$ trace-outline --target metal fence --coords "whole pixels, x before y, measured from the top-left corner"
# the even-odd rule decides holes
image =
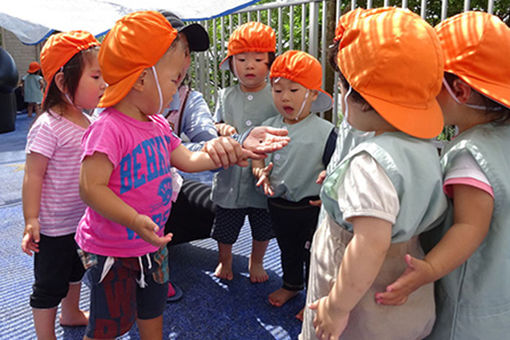
[[[343,12],[359,7],[368,8],[384,6],[396,6],[409,9],[421,15],[425,20],[438,22],[445,19],[448,13],[448,0],[440,0],[440,7],[431,12],[431,8],[427,8],[429,3],[439,7],[439,2],[433,2],[426,0],[400,0],[396,1],[384,0],[351,1],[333,0],[295,0],[286,2],[276,2],[248,7],[233,14],[206,21],[200,22],[209,32],[211,40],[211,48],[207,52],[194,53],[190,77],[193,87],[204,94],[206,100],[213,109],[218,89],[233,84],[233,75],[228,71],[220,71],[217,66],[226,55],[228,38],[236,27],[249,21],[257,21],[262,22],[270,26],[275,30],[277,38],[277,55],[291,49],[300,49],[313,55],[323,64],[323,88],[326,80],[327,49],[331,42],[326,40],[326,32],[329,4],[336,1],[335,23]],[[458,11],[481,10],[493,13],[495,0],[488,0],[482,7],[479,0],[473,6],[470,0],[464,0],[457,3]],[[338,74],[334,73],[332,95],[338,104]],[[339,114],[339,105],[334,105],[331,117],[334,124],[338,121]],[[507,9],[510,13],[510,4]],[[510,3],[508,0],[501,0]]]

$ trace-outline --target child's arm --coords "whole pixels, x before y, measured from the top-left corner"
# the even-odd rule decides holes
[[[180,170],[186,172],[198,172],[208,170],[213,170],[218,168],[218,165],[208,153],[203,151],[197,151],[193,152],[189,150],[181,144],[171,152],[171,160],[172,166],[174,166]],[[224,144],[225,150],[224,148],[225,153],[219,156],[221,159],[221,163],[226,168],[235,164],[242,166],[248,166],[247,156],[244,151],[236,141],[237,147],[229,143]]]
[[[26,155],[25,172],[23,182],[22,193],[23,211],[25,222],[25,227],[21,246],[23,251],[27,254],[31,256],[32,252],[39,253],[38,244],[40,240],[40,225],[38,220],[40,208],[43,179],[45,175],[49,159],[46,157],[38,153],[33,152]]]
[[[314,321],[316,333],[319,338],[336,339],[341,335],[346,326],[350,312],[370,287],[378,274],[391,243],[391,232],[392,224],[384,220],[372,217],[359,216],[351,219],[353,226],[354,234],[353,238],[346,248],[339,270],[337,279],[328,296],[322,298],[312,303],[309,307],[317,312]]]
[[[401,277],[387,287],[386,292],[376,294],[377,301],[383,304],[398,305],[405,303],[409,294],[410,294],[423,285],[436,281],[449,273],[462,264],[473,254],[483,241],[489,230],[494,203],[492,196],[486,192],[472,186],[456,184],[453,188],[454,223],[440,241],[426,256],[423,261],[406,254],[406,260],[408,267]]]
[[[254,176],[257,180],[256,186],[258,187],[262,185],[265,195],[273,196],[274,192],[272,187],[270,183],[270,174],[273,167],[273,163],[272,162],[265,166],[265,162],[262,160],[252,160],[252,172]]]
[[[156,233],[159,229],[158,225],[152,221],[149,216],[138,214],[136,210],[124,202],[107,186],[113,169],[113,165],[104,153],[96,152],[85,158],[82,163],[80,173],[80,195],[82,199],[86,204],[104,217],[112,221],[127,227],[137,233],[142,239],[155,246],[162,247],[166,245],[172,238],[172,234],[167,234],[160,238]]]

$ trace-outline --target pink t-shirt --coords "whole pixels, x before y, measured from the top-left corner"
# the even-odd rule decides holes
[[[150,121],[142,122],[125,115],[112,108],[108,108],[101,115],[99,119],[92,124],[86,132],[82,140],[83,158],[97,152],[105,153],[114,166],[108,186],[119,197],[139,213],[151,217],[153,221],[161,227],[158,234],[163,236],[164,226],[170,214],[172,190],[172,182],[170,154],[180,143],[180,139],[174,136],[168,123],[162,116],[150,116]],[[76,234],[76,240],[79,246],[85,251],[105,256],[126,257],[140,256],[157,250],[157,248],[143,240],[129,228],[113,222],[105,218],[88,206],[79,224]]]
[[[80,141],[86,130],[55,113],[44,112],[35,122],[28,133],[26,149],[27,154],[35,152],[48,158],[48,165],[43,180],[39,216],[39,220],[42,234],[53,237],[67,235],[74,233],[86,207],[79,195],[79,179],[81,148]]]

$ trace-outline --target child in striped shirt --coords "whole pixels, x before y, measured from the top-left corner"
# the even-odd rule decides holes
[[[36,332],[37,339],[55,339],[55,322],[57,307],[62,302],[60,324],[70,326],[87,325],[89,314],[78,309],[82,277],[84,273],[84,268],[77,253],[77,247],[74,237],[78,223],[86,208],[79,195],[79,175],[82,137],[91,120],[81,110],[86,109],[94,109],[106,88],[102,77],[97,58],[99,42],[89,33],[80,30],[52,35],[41,50],[41,64],[47,87],[43,102],[44,113],[37,118],[30,130],[27,138],[25,175],[23,182],[23,210],[25,221],[25,228],[21,246],[23,251],[29,255],[35,254],[34,265],[35,281],[30,299]]]

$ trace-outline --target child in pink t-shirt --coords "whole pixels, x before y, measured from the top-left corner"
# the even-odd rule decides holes
[[[141,339],[162,339],[162,314],[165,307],[168,282],[167,250],[165,246],[172,238],[171,234],[163,235],[165,223],[170,213],[173,181],[171,167],[190,172],[209,170],[217,167],[207,152],[190,152],[173,133],[166,119],[159,114],[168,104],[175,92],[185,61],[185,48],[178,38],[177,32],[159,12],[146,11],[129,14],[118,21],[104,39],[98,58],[105,80],[109,84],[99,105],[106,108],[97,121],[92,124],[82,140],[83,149],[80,182],[81,196],[88,206],[76,232],[76,240],[82,251],[82,259],[89,270],[91,286],[91,301],[90,316],[85,338],[114,338],[128,331],[136,320]],[[240,147],[226,154],[231,164],[247,165],[246,154]]]
[[[23,209],[25,220],[25,228],[22,244],[23,251],[29,255],[35,252],[34,267],[35,281],[30,299],[37,339],[55,339],[55,322],[57,307],[62,301],[60,324],[70,326],[87,325],[87,314],[79,309],[81,282],[84,270],[76,251],[77,247],[74,237],[78,223],[86,207],[79,195],[80,147],[81,138],[90,124],[89,118],[83,113],[81,109],[93,109],[97,104],[105,88],[97,58],[99,43],[90,33],[79,31],[51,35],[41,51],[41,59],[42,69],[48,85],[43,104],[44,113],[38,116],[30,130],[27,138],[25,175],[23,182]]]

